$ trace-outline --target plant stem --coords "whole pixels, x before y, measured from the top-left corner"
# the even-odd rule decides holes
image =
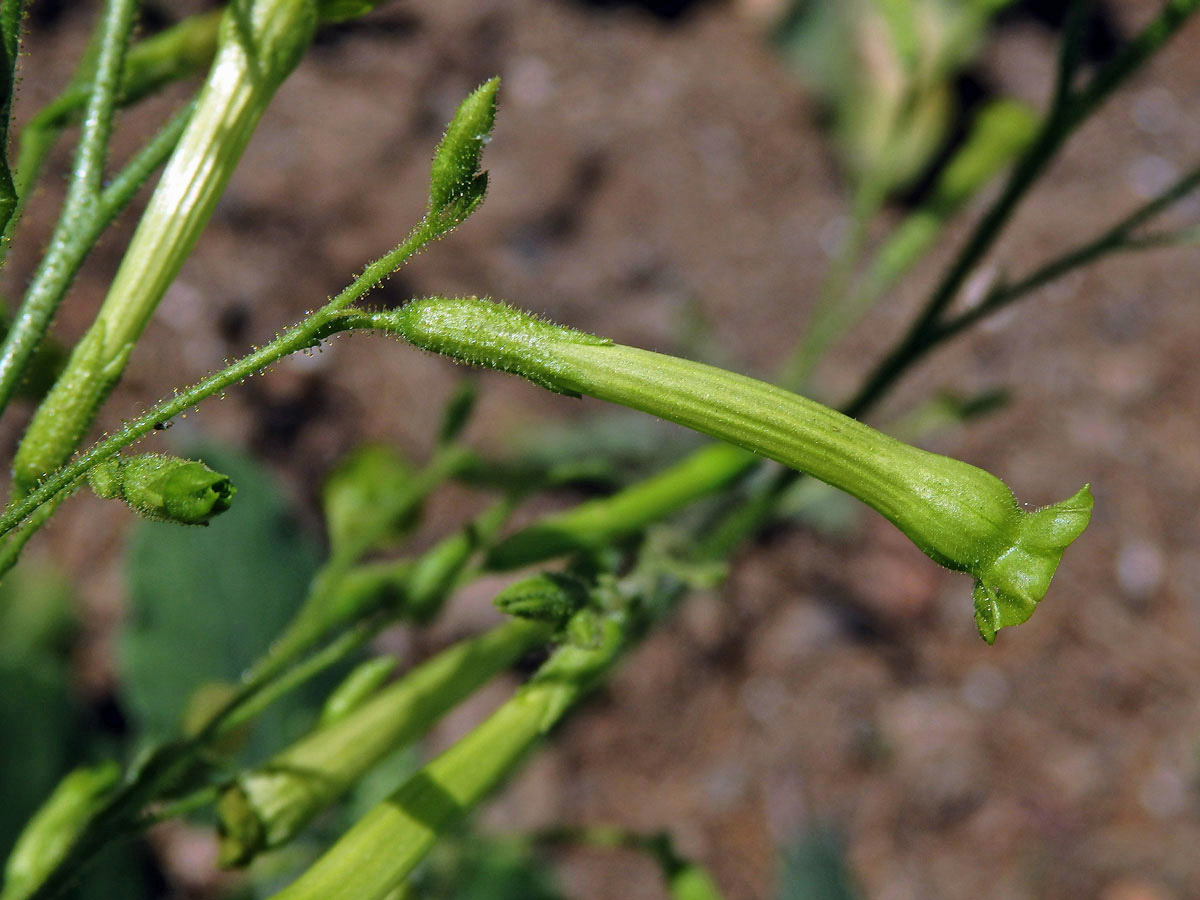
[[[1049,283],[1083,266],[1093,263],[1106,256],[1122,252],[1132,252],[1169,245],[1181,236],[1186,239],[1188,231],[1136,238],[1132,232],[1200,186],[1200,165],[1188,172],[1168,188],[1098,236],[1040,266],[1028,275],[1011,284],[999,283],[975,306],[947,319],[935,328],[930,346],[935,346],[977,323],[984,318],[1014,303]]]
[[[424,219],[404,242],[366,266],[360,275],[327,304],[271,341],[223,369],[176,393],[172,399],[159,403],[45,478],[30,492],[13,500],[0,518],[0,537],[9,532],[41,505],[74,484],[93,467],[151,432],[187,409],[256,373],[291,353],[319,346],[322,340],[342,331],[375,328],[376,322],[367,313],[342,312],[442,233]]]
[[[316,25],[316,0],[244,0],[230,6],[221,26],[217,54],[195,109],[149,201],[107,295],[91,327],[73,351],[59,380],[33,416],[13,462],[14,480],[19,489],[28,490],[73,453],[123,371],[134,344],[199,237],[271,97],[307,49]],[[119,66],[106,82],[97,75],[96,82],[109,88],[110,112],[120,74]],[[7,377],[0,355],[0,376]]]
[[[334,629],[374,611],[384,599],[381,591],[355,592],[349,596],[346,587],[362,555],[371,548],[390,522],[416,506],[421,500],[455,473],[456,469],[467,461],[469,454],[463,448],[453,445],[439,449],[427,467],[414,478],[406,495],[396,498],[395,508],[376,520],[380,527],[376,532],[360,535],[358,545],[345,549],[327,562],[315,575],[309,593],[291,621],[266,655],[253,670],[256,676],[266,675],[292,659]]]
[[[1164,44],[1200,6],[1200,0],[1169,0],[1162,12],[1083,89],[1072,91],[1068,82],[1072,73],[1070,41],[1062,53],[1054,102],[1030,148],[1016,166],[1003,191],[984,216],[922,310],[895,348],[877,365],[845,410],[855,418],[874,405],[910,366],[932,348],[937,324],[972,272],[994,244],[1021,200],[1081,123]]]
[[[133,44],[127,52],[117,102],[119,107],[130,105],[172,81],[189,77],[210,63],[215,49],[217,28],[223,9],[190,17],[156,35]],[[31,117],[20,133],[14,177],[17,205],[3,233],[6,241],[10,238],[47,155],[64,129],[80,116],[92,91],[92,76],[87,70],[88,57],[83,68],[65,90]]]
[[[105,163],[123,60],[137,5],[136,0],[109,0],[105,8],[96,69],[86,107],[72,175],[61,217],[52,239],[51,248],[39,270],[41,286],[35,294],[33,287],[13,321],[0,350],[0,414],[7,407],[37,346],[43,338],[60,300],[87,252],[108,220],[99,209]]]

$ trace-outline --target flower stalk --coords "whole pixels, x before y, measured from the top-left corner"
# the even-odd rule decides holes
[[[981,635],[990,644],[1000,628],[1026,621],[1044,595],[1065,548],[1085,529],[1093,500],[1087,485],[1065,501],[1038,510],[1024,511],[1002,480],[969,464],[912,447],[818,403],[763,382],[706,365],[622,345],[547,322],[499,303],[477,298],[431,298],[376,315],[378,323],[420,347],[466,362],[517,374],[557,392],[575,396],[585,394],[657,415],[773,459],[853,495],[887,517],[936,563],[974,576],[975,619]]]

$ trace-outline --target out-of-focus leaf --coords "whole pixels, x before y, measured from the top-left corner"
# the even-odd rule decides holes
[[[445,445],[457,440],[468,423],[476,403],[478,392],[476,380],[467,377],[459,382],[444,409],[438,435],[438,445]]]
[[[72,589],[69,581],[57,570],[35,564],[26,564],[8,573],[0,584],[0,658],[9,662],[34,656],[46,655],[52,658],[61,658],[66,652],[76,624],[72,603]]]
[[[415,471],[393,448],[379,444],[369,444],[358,448],[348,455],[329,476],[324,486],[323,501],[330,542],[336,554],[341,548],[352,547],[365,550],[398,538],[411,526],[420,509],[404,501],[414,497]],[[357,547],[376,533],[384,535],[365,547]],[[381,522],[381,515],[390,520]]]
[[[776,895],[779,900],[858,900],[861,896],[854,884],[854,880],[845,857],[844,848],[840,837],[830,829],[818,827],[803,832],[794,843],[783,851],[780,880]]]
[[[240,673],[265,651],[304,596],[319,559],[315,542],[302,532],[280,492],[267,473],[246,457],[225,450],[198,454],[239,483],[238,504],[205,530],[187,530],[151,521],[139,524],[131,536],[128,558],[131,617],[119,644],[123,697],[141,728],[152,735],[174,734],[182,727],[180,718],[197,688],[207,682],[236,681]],[[287,701],[267,711],[260,731],[273,733],[272,746],[277,742],[287,708]]]
[[[469,837],[456,846],[452,846],[434,860],[427,883],[417,896],[439,898],[443,900],[562,900],[563,895],[555,886],[548,870],[518,844],[506,841]]]
[[[0,848],[10,848],[29,817],[40,807],[70,763],[68,756],[74,732],[75,714],[63,670],[45,659],[13,661],[7,658],[0,660],[0,798]]]

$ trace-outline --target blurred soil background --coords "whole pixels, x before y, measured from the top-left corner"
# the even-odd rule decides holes
[[[773,896],[782,852],[807,835],[836,831],[862,896],[887,900],[1066,898],[1165,900],[1200,896],[1200,480],[1199,253],[1184,248],[1115,259],[1057,284],[937,354],[898,387],[873,422],[890,422],[936,391],[1010,389],[1011,402],[981,421],[928,434],[925,445],[999,473],[1027,503],[1053,503],[1091,481],[1097,512],[1032,621],[985,647],[972,626],[969,579],[938,570],[884,520],[860,508],[835,531],[802,524],[779,529],[738,554],[724,588],[690,598],[675,621],[647,641],[479,818],[486,831],[600,822],[671,831],[683,851],[708,865],[730,900]],[[324,34],[271,106],[205,236],[161,307],[102,421],[111,424],[268,338],[342,286],[361,264],[394,244],[423,209],[429,155],[458,100],[489,75],[503,75],[500,118],[485,161],[493,186],[481,213],[406,268],[372,299],[382,304],[428,294],[489,294],[584,329],[769,378],[799,336],[846,214],[846,197],[813,97],[762,36],[771,1],[642,4],[524,0],[407,0]],[[176,423],[154,446],[183,447],[201,438],[247,448],[277,469],[315,532],[319,481],[340,456],[366,439],[386,441],[422,460],[461,369],[383,338],[354,337],[281,365]],[[1075,138],[1014,221],[989,264],[1017,275],[1121,216],[1200,157],[1200,23],[1194,22]],[[130,516],[116,505],[77,498],[29,551],[67,569],[78,582],[87,627],[76,661],[80,695],[100,706],[114,693],[113,634],[125,610],[122,553]],[[683,432],[487,373],[469,442],[489,451],[571,436],[659,464],[690,444]],[[1019,3],[996,27],[972,75],[985,88],[1043,106],[1053,74],[1054,8]],[[823,363],[818,391],[828,401],[844,400],[902,328],[960,242],[961,227]],[[18,121],[62,88],[97,4],[42,1],[32,6]],[[557,876],[569,896],[614,900],[664,897],[651,864],[633,855],[570,850],[556,857]],[[130,213],[97,249],[55,325],[64,340],[80,335],[102,297],[136,217]],[[4,283],[17,295],[50,231],[71,157],[64,142],[21,231]],[[196,829],[158,836],[176,892],[211,896],[211,838]],[[391,636],[418,657],[491,621],[489,580],[464,593],[431,632]],[[186,94],[175,90],[122,116],[119,155]],[[1102,3],[1112,35],[1128,35],[1159,8],[1152,0]],[[452,490],[432,505],[427,539],[454,526],[480,499]],[[494,689],[451,718],[432,743],[443,746],[504,693]],[[150,4],[162,21],[205,7],[184,2]]]

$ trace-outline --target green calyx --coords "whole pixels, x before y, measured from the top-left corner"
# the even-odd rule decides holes
[[[570,372],[560,352],[563,346],[575,342],[600,346],[612,344],[611,340],[577,331],[545,320],[498,302],[472,297],[455,299],[433,298],[414,301],[400,308],[377,314],[374,322],[386,330],[399,334],[418,347],[448,356],[465,363],[519,375],[549,390],[577,398],[582,393],[569,380]]]
[[[936,563],[974,576],[976,620],[982,637],[991,644],[998,629],[1025,621],[1046,592],[1065,548],[1085,529],[1093,502],[1087,486],[1062,503],[1031,512],[1022,511],[1009,488],[998,478],[972,465],[915,448],[820,404],[763,382],[713,367],[621,345],[547,322],[502,304],[476,298],[430,298],[375,316],[376,322],[418,346],[465,362],[515,373],[568,396],[586,394],[660,416],[788,465],[857,497],[887,517]]]
[[[93,492],[104,499],[121,499],[140,516],[151,519],[188,525],[207,525],[211,518],[229,509],[236,490],[229,478],[198,461],[158,454],[144,454],[130,457],[115,457],[93,468],[88,476]]]

